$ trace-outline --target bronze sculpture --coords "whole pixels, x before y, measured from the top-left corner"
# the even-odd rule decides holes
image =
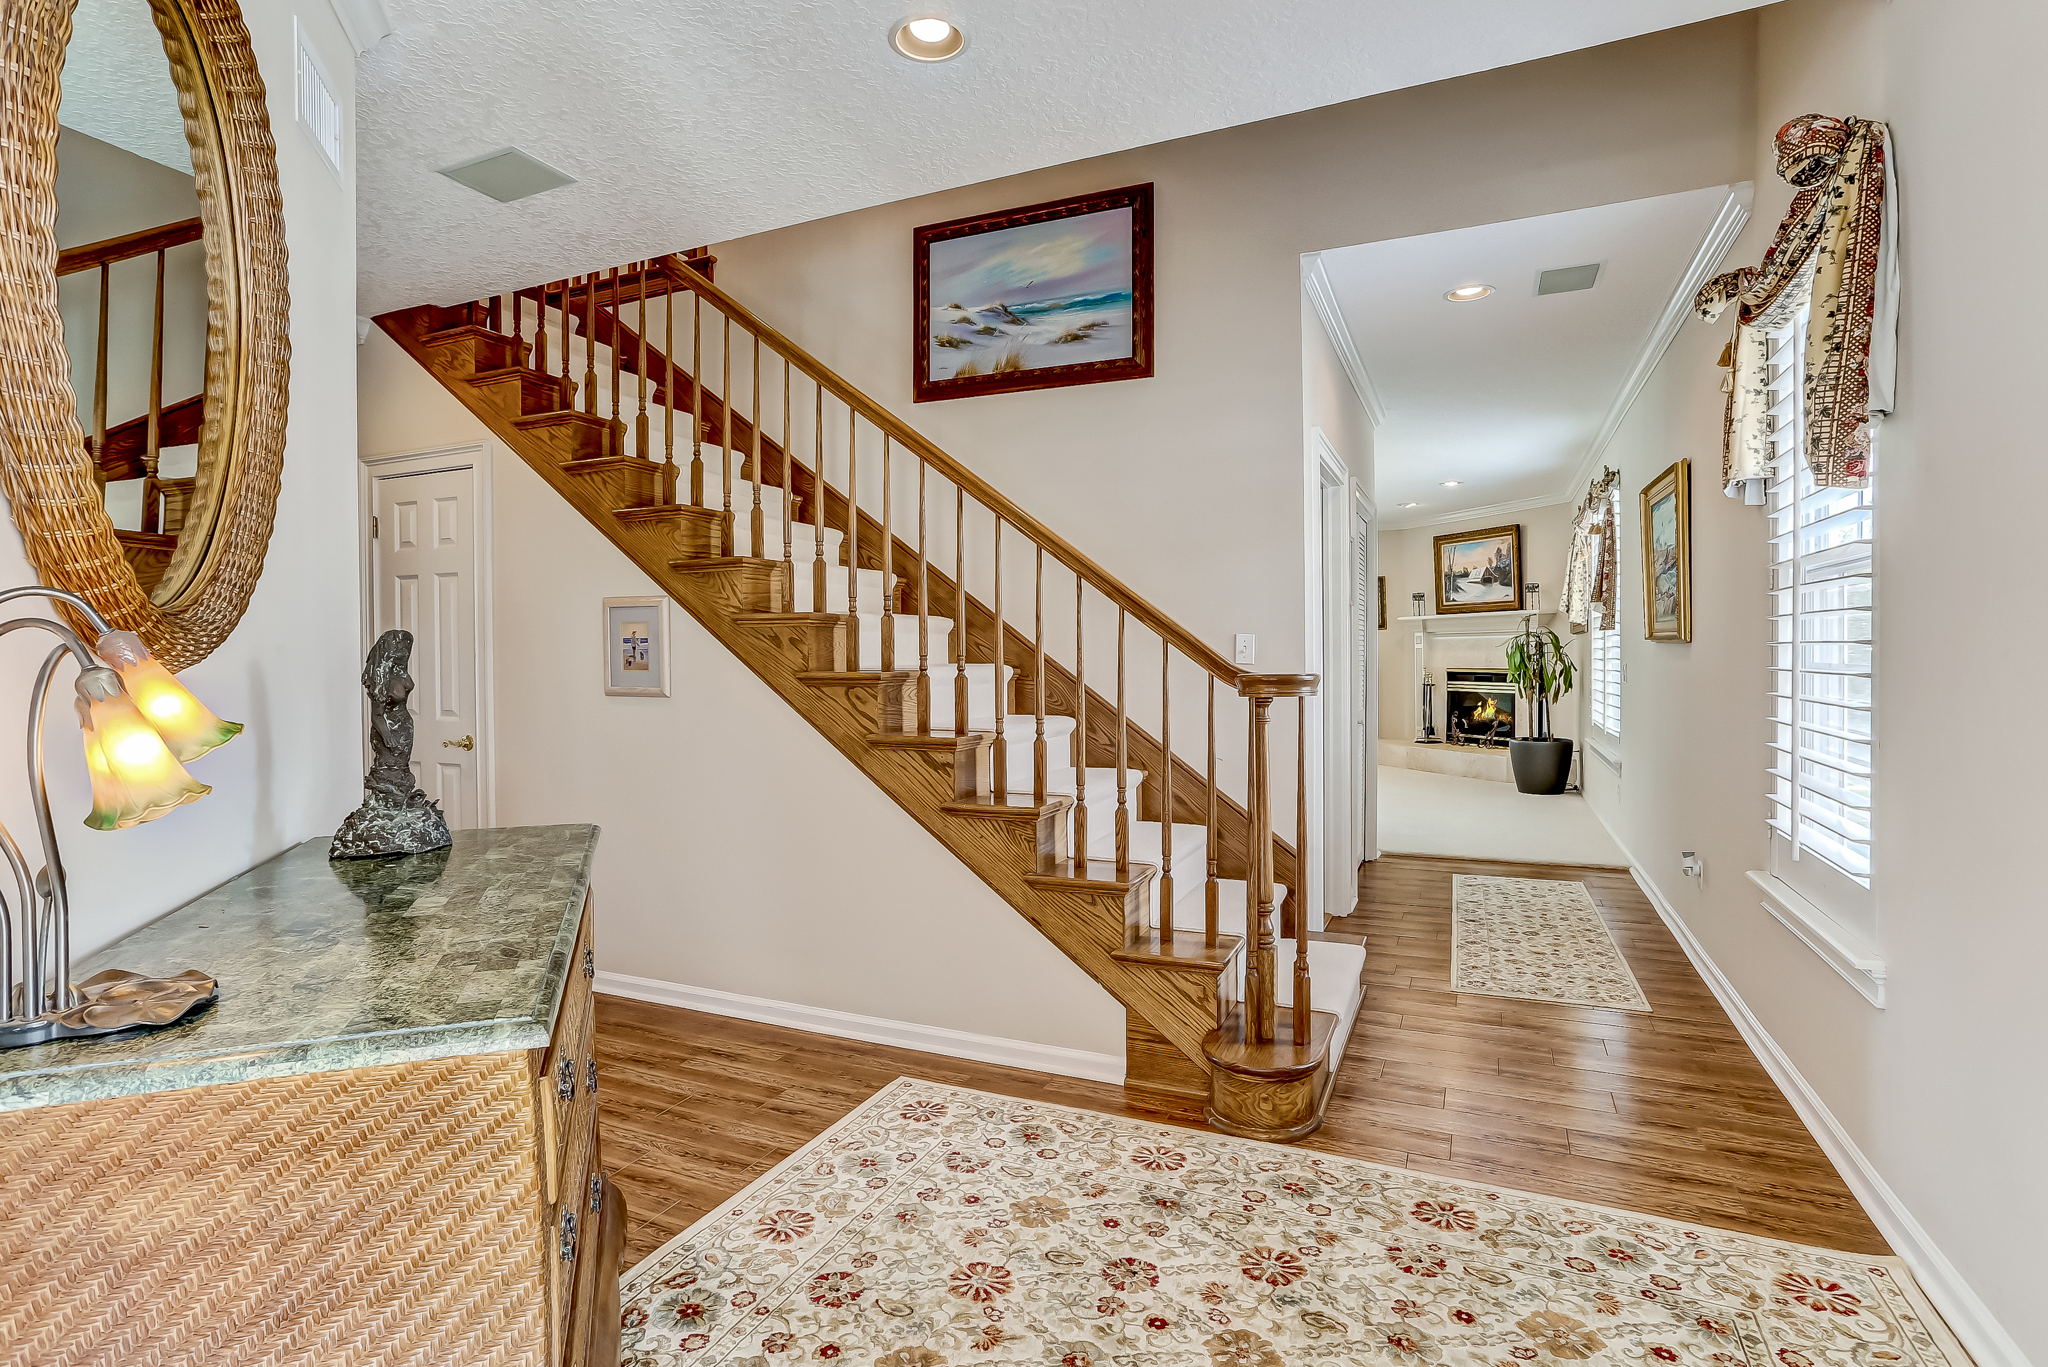
[[[340,825],[330,849],[330,858],[341,859],[411,854],[444,848],[452,841],[440,807],[415,785],[411,764],[415,725],[406,702],[415,684],[407,668],[414,644],[411,632],[392,628],[381,635],[368,654],[361,680],[370,700],[372,763],[364,782],[364,802]]]

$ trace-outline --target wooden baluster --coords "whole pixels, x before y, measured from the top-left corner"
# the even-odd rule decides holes
[[[995,740],[993,755],[993,778],[996,801],[1005,805],[1009,803],[1008,748],[1005,727],[1007,704],[1005,681],[1006,643],[1002,604],[1002,541],[1003,517],[995,513],[993,534],[994,566],[991,639],[993,651]]]
[[[886,672],[896,668],[894,618],[893,532],[892,521],[893,483],[891,464],[892,445],[890,435],[884,431],[882,439],[882,526],[881,530],[882,578],[882,620],[881,668]]]
[[[94,451],[96,461],[105,460],[109,379],[108,372],[110,293],[109,265],[104,263],[99,266],[99,283],[97,317],[96,362],[94,389]]]
[[[636,428],[636,451],[641,460],[651,460],[650,442],[651,428],[648,410],[647,279],[648,263],[643,261],[638,268],[638,296],[636,342],[636,381],[638,412]]]
[[[828,611],[827,595],[828,577],[824,535],[827,492],[823,422],[824,410],[822,382],[814,379],[815,395],[812,512],[815,543],[813,564],[811,610],[822,613]],[[855,657],[850,666],[857,669],[858,634],[856,629],[851,649]]]
[[[704,506],[705,483],[702,453],[704,426],[702,397],[703,393],[701,296],[691,290],[692,311],[691,330],[692,362],[690,370],[690,410],[692,456],[689,485],[691,506]]]
[[[765,519],[762,500],[761,431],[761,343],[759,335],[750,332],[752,339],[752,351],[750,380],[751,394],[750,411],[748,418],[750,431],[752,504],[750,518],[749,555],[764,559]]]
[[[675,458],[675,441],[674,432],[676,399],[674,333],[674,290],[664,295],[663,306],[664,345],[662,351],[664,362],[664,381],[662,387],[664,435],[664,469],[661,483],[663,502],[675,502],[678,485],[678,471]]]
[[[1033,762],[1033,794],[1035,803],[1043,804],[1047,798],[1048,769],[1045,698],[1046,659],[1044,621],[1044,547],[1034,543],[1034,636],[1033,711],[1035,728]]]
[[[925,459],[919,454],[917,468],[917,555],[916,586],[918,623],[918,675],[916,691],[917,726],[919,735],[930,736],[931,684],[929,672],[929,615],[928,608],[929,574],[927,539],[927,480]]]
[[[1217,778],[1216,677],[1210,674],[1207,688],[1206,803],[1206,859],[1204,925],[1205,942],[1210,949],[1215,947],[1219,933],[1220,903],[1220,870],[1219,811]]]
[[[722,329],[721,377],[721,428],[720,451],[722,496],[721,555],[732,556],[735,552],[733,493],[732,446],[732,421],[733,387],[731,377],[732,351],[731,341],[732,317],[721,309]]]
[[[608,300],[608,316],[611,322],[610,357],[608,368],[610,373],[610,402],[609,417],[623,429],[621,406],[621,372],[624,358],[619,344],[619,330],[623,323],[622,312],[619,305],[619,267],[610,268],[607,282]],[[596,343],[595,314],[596,302],[594,290],[586,321],[591,324],[590,334],[586,339],[594,354]]]
[[[1088,691],[1085,674],[1085,622],[1084,618],[1085,578],[1077,572],[1075,579],[1075,666],[1076,726],[1074,735],[1073,756],[1076,784],[1076,801],[1074,811],[1073,846],[1077,870],[1083,878],[1087,877],[1088,841],[1088,750],[1087,717]]]
[[[857,473],[857,446],[858,414],[848,405],[848,458],[845,542],[847,558],[847,613],[853,619],[854,649],[857,657],[861,628],[858,605],[858,571],[859,567],[858,538],[859,516]],[[856,657],[852,667],[857,670],[863,667],[862,661]]]
[[[1130,819],[1128,807],[1128,721],[1126,711],[1126,610],[1119,606],[1116,633],[1116,671],[1114,704],[1116,732],[1115,739],[1116,797],[1115,832],[1117,877],[1121,880],[1128,878],[1130,865]]]
[[[516,290],[511,293],[512,351],[515,368],[526,365],[523,342],[523,303],[520,293]]]
[[[162,531],[162,501],[158,480],[161,450],[161,422],[164,355],[164,327],[166,284],[166,251],[156,252],[152,320],[151,362],[144,462],[145,475],[144,498],[140,530],[147,533]]]
[[[561,400],[564,408],[573,411],[575,407],[575,391],[572,383],[571,352],[571,309],[575,278],[571,277],[561,281],[560,309],[561,317],[561,349],[560,366]]]
[[[795,512],[791,430],[792,422],[791,368],[788,358],[778,353],[782,385],[782,417],[780,450],[781,454],[780,465],[782,488],[782,558],[784,566],[784,602],[793,611],[795,606],[795,575],[793,553]]]
[[[584,372],[585,396],[585,413],[594,417],[597,413],[598,377],[596,350],[595,306],[597,290],[601,273],[593,272],[585,276],[583,281],[584,299],[583,319],[581,329],[586,356]]]
[[[1247,930],[1251,941],[1245,964],[1244,1013],[1246,1042],[1257,1044],[1273,1043],[1276,1028],[1274,983],[1276,958],[1273,934],[1272,832],[1269,783],[1268,717],[1271,698],[1260,693],[1249,698],[1247,789],[1249,864],[1247,888]]]
[[[536,290],[536,311],[535,327],[531,350],[527,363],[530,368],[543,375],[550,375],[547,336],[546,303],[551,284],[545,283]]]
[[[1308,910],[1309,832],[1306,776],[1308,695],[1297,697],[1295,884],[1290,898],[1295,936],[1292,1003],[1293,1042],[1298,1046],[1309,1043],[1312,1020],[1311,984],[1308,951]]]
[[[1173,798],[1173,762],[1171,745],[1170,692],[1171,647],[1162,635],[1160,684],[1161,714],[1159,745],[1160,763],[1160,816],[1163,834],[1161,873],[1157,893],[1160,899],[1159,929],[1162,944],[1170,944],[1173,935],[1174,887],[1173,856],[1175,821]]]
[[[967,734],[970,697],[967,669],[970,627],[969,599],[965,574],[965,490],[956,483],[954,629],[953,644],[956,667],[954,685],[953,731],[956,736]]]

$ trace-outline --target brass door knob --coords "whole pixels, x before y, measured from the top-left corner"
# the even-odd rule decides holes
[[[467,751],[474,751],[476,742],[473,735],[466,735],[459,740],[444,740],[442,744],[444,748],[455,748]]]

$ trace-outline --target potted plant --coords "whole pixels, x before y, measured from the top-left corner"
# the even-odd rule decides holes
[[[1564,792],[1570,775],[1573,743],[1569,738],[1554,738],[1550,732],[1549,706],[1565,697],[1575,684],[1575,667],[1562,640],[1553,629],[1537,627],[1531,619],[1525,619],[1524,629],[1506,644],[1506,665],[1509,682],[1530,706],[1530,735],[1510,742],[1511,762],[1518,791],[1531,794],[1556,794]]]

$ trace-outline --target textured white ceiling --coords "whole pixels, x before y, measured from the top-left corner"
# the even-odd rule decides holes
[[[74,32],[62,71],[61,124],[190,175],[191,162],[176,90],[162,44],[146,0],[79,0],[74,16]]]
[[[887,32],[913,8],[906,0],[388,0],[397,31],[360,60],[358,78],[359,263],[365,313],[428,301],[447,302],[667,250],[744,235],[978,181],[1532,59],[1753,7],[1754,0],[1305,0],[1263,5],[1227,0],[941,0],[932,7],[969,33],[968,51],[947,64],[913,64],[888,50]],[[501,206],[434,174],[438,168],[513,144],[578,178],[580,184]]]
[[[1464,510],[1535,498],[1566,499],[1569,482],[1630,376],[1666,307],[1729,198],[1729,187],[1714,188],[1323,252],[1320,261],[1385,416],[1374,434],[1376,500],[1386,526],[1433,520]],[[1592,290],[1544,296],[1534,293],[1541,270],[1600,263],[1600,279]],[[1492,284],[1497,293],[1477,302],[1447,303],[1443,292],[1471,282]]]

